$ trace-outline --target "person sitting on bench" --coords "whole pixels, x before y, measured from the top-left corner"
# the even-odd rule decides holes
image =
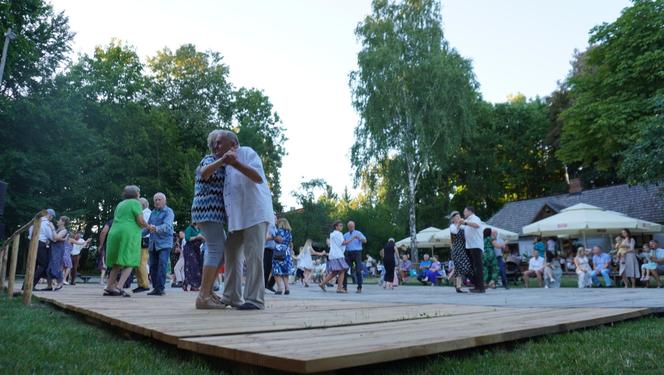
[[[599,280],[599,275],[602,275],[604,279],[606,287],[611,287],[612,285],[610,274],[611,256],[604,252],[600,246],[594,246],[593,249],[592,266],[593,270],[589,273],[592,280],[592,285],[596,287],[601,287],[601,284]]]
[[[544,259],[539,256],[539,251],[536,249],[532,249],[532,256],[529,262],[529,266],[528,270],[523,273],[524,283],[526,288],[530,287],[529,286],[529,277],[535,276],[537,279],[539,287],[543,287],[543,277],[542,279],[544,268]]]
[[[426,284],[425,280],[424,282],[423,281],[427,276],[427,272],[431,266],[432,262],[429,255],[425,253],[423,256],[423,260],[419,263],[419,273],[417,277],[417,280],[421,282]]]
[[[438,277],[445,273],[443,269],[442,271],[442,266],[437,255],[433,255],[433,260],[429,268],[425,270],[423,270],[418,279],[422,284],[427,285],[427,281],[435,285]]]

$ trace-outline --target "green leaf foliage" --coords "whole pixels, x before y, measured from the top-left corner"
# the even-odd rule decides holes
[[[571,97],[571,106],[561,113],[563,124],[560,150],[558,156],[566,163],[578,163],[582,167],[617,173],[627,149],[644,136],[643,122],[655,114],[655,97],[664,95],[664,0],[634,0],[632,6],[625,9],[615,22],[603,24],[591,29],[590,47],[581,57],[580,66],[568,80]]]
[[[192,44],[183,45],[173,52],[165,48],[143,63],[132,46],[115,39],[105,46],[98,46],[91,55],[83,54],[72,64],[66,66],[55,76],[56,68],[64,62],[71,40],[64,14],[54,15],[50,6],[38,1],[28,1],[20,6],[15,2],[0,5],[11,8],[9,14],[3,11],[0,21],[17,20],[50,34],[37,37],[26,32],[10,55],[15,55],[4,90],[11,95],[0,96],[0,164],[0,179],[9,183],[7,208],[4,217],[8,232],[27,221],[40,209],[51,207],[75,219],[76,226],[89,234],[93,226],[101,224],[111,216],[124,185],[135,183],[149,200],[155,192],[164,192],[180,226],[188,225],[193,194],[194,171],[203,156],[209,152],[206,139],[211,130],[219,128],[231,129],[237,132],[242,144],[252,147],[261,155],[274,195],[275,206],[279,210],[280,170],[284,154],[285,130],[267,95],[257,89],[235,88],[228,80],[229,68],[222,63],[222,54],[213,51],[201,52]],[[45,49],[49,56],[33,56],[32,49]],[[19,43],[25,39],[31,43],[27,48]],[[54,43],[57,37],[63,44]]]

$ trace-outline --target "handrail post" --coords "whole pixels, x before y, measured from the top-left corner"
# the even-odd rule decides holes
[[[36,260],[40,234],[41,220],[39,216],[34,219],[33,226],[32,235],[29,247],[26,265],[25,277],[23,285],[23,303],[27,305],[31,303],[34,273],[35,271]]]
[[[6,271],[7,267],[6,266],[7,262],[8,246],[3,246],[0,250],[0,291],[1,293],[4,289],[6,278]]]
[[[18,234],[13,238],[12,251],[10,265],[8,285],[8,299],[14,298],[13,297],[15,282],[16,271],[20,240],[20,234]]]

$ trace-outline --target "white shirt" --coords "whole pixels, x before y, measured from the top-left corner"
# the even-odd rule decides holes
[[[450,233],[452,234],[458,234],[459,228],[453,223],[449,225]]]
[[[231,166],[226,166],[226,173],[224,185],[224,203],[228,221],[228,228],[229,232],[239,231],[261,223],[274,224],[274,213],[272,203],[272,198],[261,160],[257,153],[249,147],[244,146],[237,149],[237,160],[256,170],[262,179],[262,183],[256,184],[251,180],[239,171]]]
[[[538,256],[537,258],[533,257],[529,260],[529,270],[540,270],[544,268],[544,260],[543,258]]]
[[[465,235],[466,249],[479,249],[483,251],[484,247],[483,233],[482,222],[479,217],[474,214],[464,220],[465,222],[476,223],[480,227],[476,228],[466,225],[463,226]]]
[[[503,255],[503,248],[494,248],[495,254],[498,258],[499,256],[502,257]],[[504,245],[504,241],[501,239],[495,239],[496,243],[500,245]]]
[[[53,230],[55,229],[52,224],[47,217],[42,217],[41,220],[40,230],[39,237],[39,241],[47,244],[50,242],[54,242],[55,231]],[[31,239],[32,237],[33,226],[29,226],[28,239]]]
[[[142,211],[145,222],[148,223],[151,214],[151,210],[147,207]],[[148,238],[150,237],[150,233],[149,233],[142,237],[144,238]]]
[[[556,241],[549,239],[547,242],[547,250],[551,252],[555,252],[556,245]]]
[[[86,242],[85,240],[81,239],[77,240],[76,239],[74,243],[73,241],[73,246],[72,248],[71,255],[79,255],[82,249]]]
[[[344,239],[343,235],[340,231],[334,230],[330,235],[330,248],[329,259],[335,259],[344,258],[345,245],[343,245]]]

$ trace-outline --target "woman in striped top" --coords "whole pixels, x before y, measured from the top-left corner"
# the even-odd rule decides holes
[[[196,309],[223,309],[227,306],[221,302],[221,298],[212,291],[214,281],[217,277],[219,267],[223,262],[223,254],[225,246],[226,236],[224,225],[226,221],[226,215],[223,196],[225,177],[225,167],[222,160],[221,137],[223,133],[219,130],[214,130],[208,136],[207,142],[211,153],[202,159],[196,171],[195,176],[194,196],[192,206],[192,223],[196,223],[207,244],[203,265],[202,280],[196,304]]]

